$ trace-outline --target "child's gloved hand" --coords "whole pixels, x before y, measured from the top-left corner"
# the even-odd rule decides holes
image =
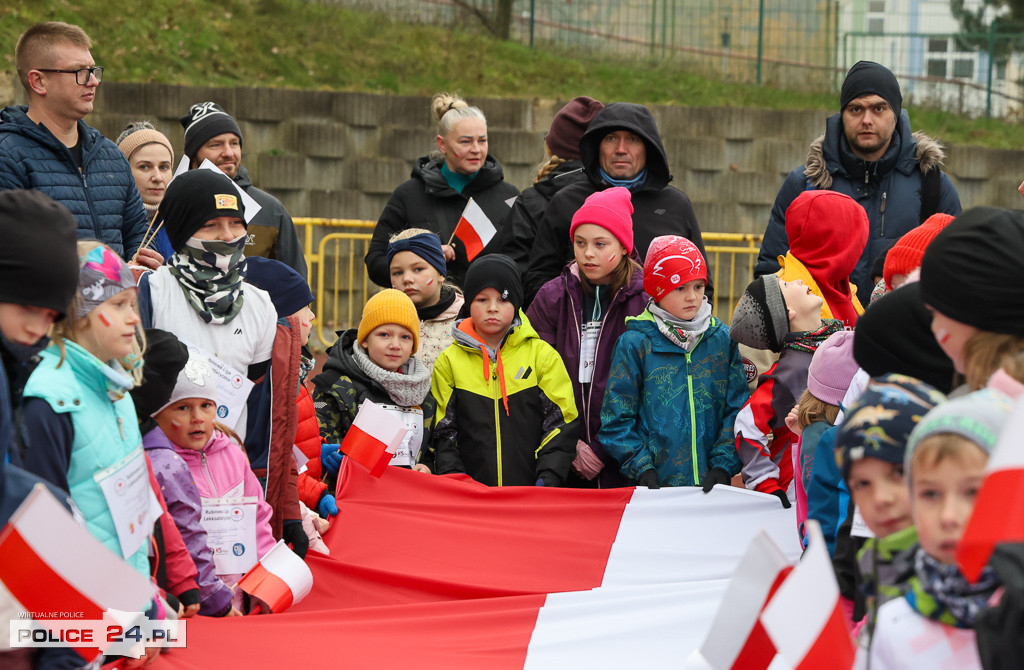
[[[715,485],[719,484],[728,485],[730,482],[730,478],[726,472],[720,468],[715,467],[708,470],[704,476],[703,493],[709,493]]]
[[[659,489],[660,487],[656,473],[653,469],[649,469],[640,474],[638,481],[638,485],[651,489]]]
[[[334,476],[338,473],[344,454],[340,453],[340,444],[323,444],[321,450],[321,462],[324,469]]]
[[[282,532],[282,539],[286,544],[290,544],[293,552],[300,557],[304,559],[309,547],[309,540],[300,520],[291,520],[285,519]]]
[[[785,491],[781,488],[769,493],[779,498],[782,504],[783,508],[787,509],[791,508],[791,503]]]
[[[317,510],[321,517],[327,519],[332,516],[337,516],[339,512],[335,497],[330,494],[324,494],[317,506]]]

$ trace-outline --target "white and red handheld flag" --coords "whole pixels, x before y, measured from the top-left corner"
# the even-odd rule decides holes
[[[855,658],[855,649],[841,604],[839,589],[819,524],[810,518],[806,525],[809,541],[807,550],[798,565],[786,579],[762,613],[760,619],[778,652],[796,670],[812,670],[822,668],[845,670],[852,668]]]
[[[355,419],[340,446],[340,450],[349,458],[367,467],[372,475],[378,478],[382,475],[408,432],[408,427],[395,421],[393,416],[371,401],[365,399],[360,406]]]
[[[94,621],[104,619],[104,611],[138,612],[146,610],[155,593],[155,588],[148,580],[107,548],[76,522],[44,485],[37,484],[0,533],[0,609],[17,609],[22,613],[71,613],[78,619]],[[110,645],[105,637],[96,639],[96,647],[75,647],[75,651],[90,662]]]
[[[766,670],[776,655],[776,649],[760,621],[760,615],[793,568],[787,557],[762,529],[752,540],[732,577],[704,642],[688,662],[688,667],[709,667],[713,670]]]
[[[474,200],[470,198],[455,229],[453,236],[458,238],[463,244],[466,250],[467,260],[471,261],[477,256],[496,234],[496,229],[482,209]]]
[[[313,585],[313,575],[306,563],[287,546],[282,539],[238,582],[238,587],[266,603],[274,613],[283,612],[294,604],[299,602],[309,594]]]
[[[974,508],[957,549],[957,559],[963,574],[972,582],[977,580],[996,546],[1001,543],[1024,541],[1024,442],[1021,437],[1024,433],[1024,397],[1016,399],[1011,416],[1006,422],[986,467],[986,475],[978,494]]]

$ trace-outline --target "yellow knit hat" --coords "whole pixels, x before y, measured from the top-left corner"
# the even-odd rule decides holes
[[[370,298],[365,305],[357,333],[357,341],[360,345],[370,333],[378,327],[387,324],[395,324],[407,328],[413,335],[413,343],[412,354],[417,353],[419,344],[419,320],[415,305],[409,297],[401,291],[389,288],[381,291]]]

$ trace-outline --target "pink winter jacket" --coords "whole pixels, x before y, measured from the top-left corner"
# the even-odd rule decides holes
[[[261,559],[275,544],[270,525],[270,521],[273,511],[270,505],[265,502],[263,491],[256,477],[251,470],[246,454],[240,446],[219,430],[215,430],[212,438],[203,450],[197,451],[183,448],[175,444],[174,449],[188,466],[202,498],[239,497],[258,497],[256,527],[258,555]]]

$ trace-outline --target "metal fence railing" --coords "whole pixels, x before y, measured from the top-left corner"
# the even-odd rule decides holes
[[[926,104],[972,116],[1019,117],[1024,109],[1024,93],[1019,82],[1024,78],[1024,26],[975,26],[972,32],[963,31],[948,2],[914,2],[907,0],[653,0],[513,0],[509,39],[538,48],[590,53],[610,58],[670,60],[721,79],[811,91],[837,91],[847,69],[860,59],[875,60],[892,69],[904,84],[904,97],[916,104]],[[498,0],[318,0],[348,7],[384,12],[395,20],[443,25],[494,24]]]
[[[301,230],[311,289],[316,299],[314,329],[320,347],[325,348],[334,343],[337,331],[355,327],[361,318],[362,308],[369,296],[380,289],[367,278],[364,261],[375,222],[349,219],[295,218],[294,223]],[[703,237],[713,284],[716,288],[714,310],[716,316],[728,321],[733,307],[751,279],[762,236],[753,234],[719,233],[704,233]]]

